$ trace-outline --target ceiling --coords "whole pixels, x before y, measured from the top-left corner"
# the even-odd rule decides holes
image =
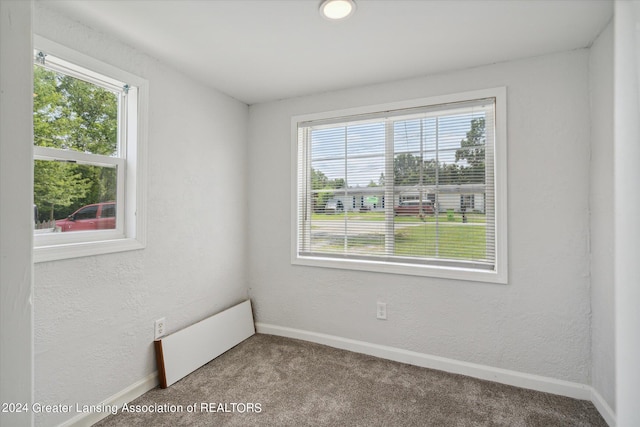
[[[38,0],[43,4],[95,29],[112,35],[119,40],[169,64],[186,74],[245,103],[250,104],[426,75],[589,46],[613,16],[612,0],[409,0],[356,0],[358,7],[355,14],[343,22],[329,22],[318,14],[319,0],[131,0],[127,1],[107,0],[80,1],[70,0]]]

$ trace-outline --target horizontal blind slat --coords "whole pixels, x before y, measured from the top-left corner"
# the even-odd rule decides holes
[[[492,269],[495,263],[494,191],[492,141],[486,141],[485,127],[494,126],[490,112],[494,107],[494,98],[466,102],[299,123],[299,181],[298,247],[300,256],[319,256],[401,263]],[[300,177],[304,177],[305,185],[301,185]],[[392,169],[394,176],[387,176]]]

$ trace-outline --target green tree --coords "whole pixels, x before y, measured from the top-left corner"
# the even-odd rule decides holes
[[[394,159],[394,185],[415,185],[419,184],[420,171],[421,165],[421,159],[419,156],[415,156],[409,153],[404,153],[397,155]]]
[[[398,154],[394,159],[394,184],[407,186],[428,185],[433,185],[437,182],[443,185],[448,185],[471,183],[483,183],[485,179],[485,148],[486,142],[484,118],[472,119],[470,129],[460,144],[460,148],[456,150],[455,163],[440,163],[433,159],[423,161],[420,156],[407,153]],[[466,165],[458,164],[462,160],[466,160]],[[381,180],[385,179],[381,175]]]
[[[333,180],[329,180],[327,188],[340,189],[345,188],[346,184],[345,179],[341,178],[337,178]]]
[[[78,165],[77,168],[82,177],[90,182],[90,187],[85,197],[93,202],[99,202],[112,201],[116,199],[116,190],[117,178],[116,169],[114,168],[99,167],[90,165]]]
[[[34,144],[38,146],[51,147],[104,155],[112,155],[117,151],[118,99],[116,94],[98,86],[36,65],[34,69]]]
[[[311,171],[311,184],[313,192],[313,212],[322,212],[328,200],[332,198],[335,194],[332,190],[342,189],[346,187],[346,182],[344,178],[329,179],[322,171],[312,168]]]
[[[451,163],[447,164],[441,164],[439,171],[439,184],[447,185],[448,184],[461,184],[466,183],[464,173],[462,172],[466,169],[455,163]]]
[[[312,168],[311,171],[311,182],[312,190],[319,190],[323,189],[327,187],[329,181],[325,174],[319,170]]]
[[[436,170],[439,168],[437,162],[433,159],[426,161],[421,161],[421,156],[415,156],[409,153],[404,153],[394,157],[394,185],[414,186],[419,185],[432,185],[436,183]]]
[[[321,191],[331,187],[329,178],[321,171],[311,168],[311,175],[312,197],[312,210],[315,212],[322,212],[327,201],[332,197],[332,193]]]
[[[117,151],[118,113],[118,98],[116,94],[93,84],[38,66],[34,66],[34,113],[33,117],[34,133],[34,145],[44,147],[72,150],[101,155],[114,155]],[[34,202],[42,214],[40,219],[64,216],[83,205],[116,199],[116,171],[112,168],[39,160],[34,163]]]
[[[471,129],[466,133],[466,138],[461,141],[461,148],[456,151],[456,162],[465,159],[469,166],[461,169],[466,182],[475,183],[480,183],[485,181],[485,149],[486,143],[485,118],[477,118],[471,120]]]
[[[53,161],[36,160],[34,167],[34,198],[39,211],[44,215],[48,210],[48,220],[55,220],[54,214],[55,206],[69,206],[76,200],[84,198],[92,184],[86,179],[82,178],[81,174],[77,172],[75,165]]]

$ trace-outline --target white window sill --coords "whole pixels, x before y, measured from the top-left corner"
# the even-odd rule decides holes
[[[291,260],[292,265],[298,265],[318,267],[343,269],[382,273],[398,274],[458,280],[503,284],[507,284],[507,277],[506,272],[493,271],[474,269],[453,268],[438,266],[380,262],[360,260],[338,259],[333,259],[318,257],[298,257],[294,256]]]
[[[40,246],[34,248],[34,263],[53,261],[98,255],[142,249],[146,246],[136,239],[130,238],[123,238],[121,239],[106,240],[78,243],[62,244],[58,244],[50,246]]]

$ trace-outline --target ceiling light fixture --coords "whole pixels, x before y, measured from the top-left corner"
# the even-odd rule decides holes
[[[320,4],[320,14],[325,18],[331,20],[339,20],[344,19],[352,15],[356,8],[355,0],[323,0]]]

